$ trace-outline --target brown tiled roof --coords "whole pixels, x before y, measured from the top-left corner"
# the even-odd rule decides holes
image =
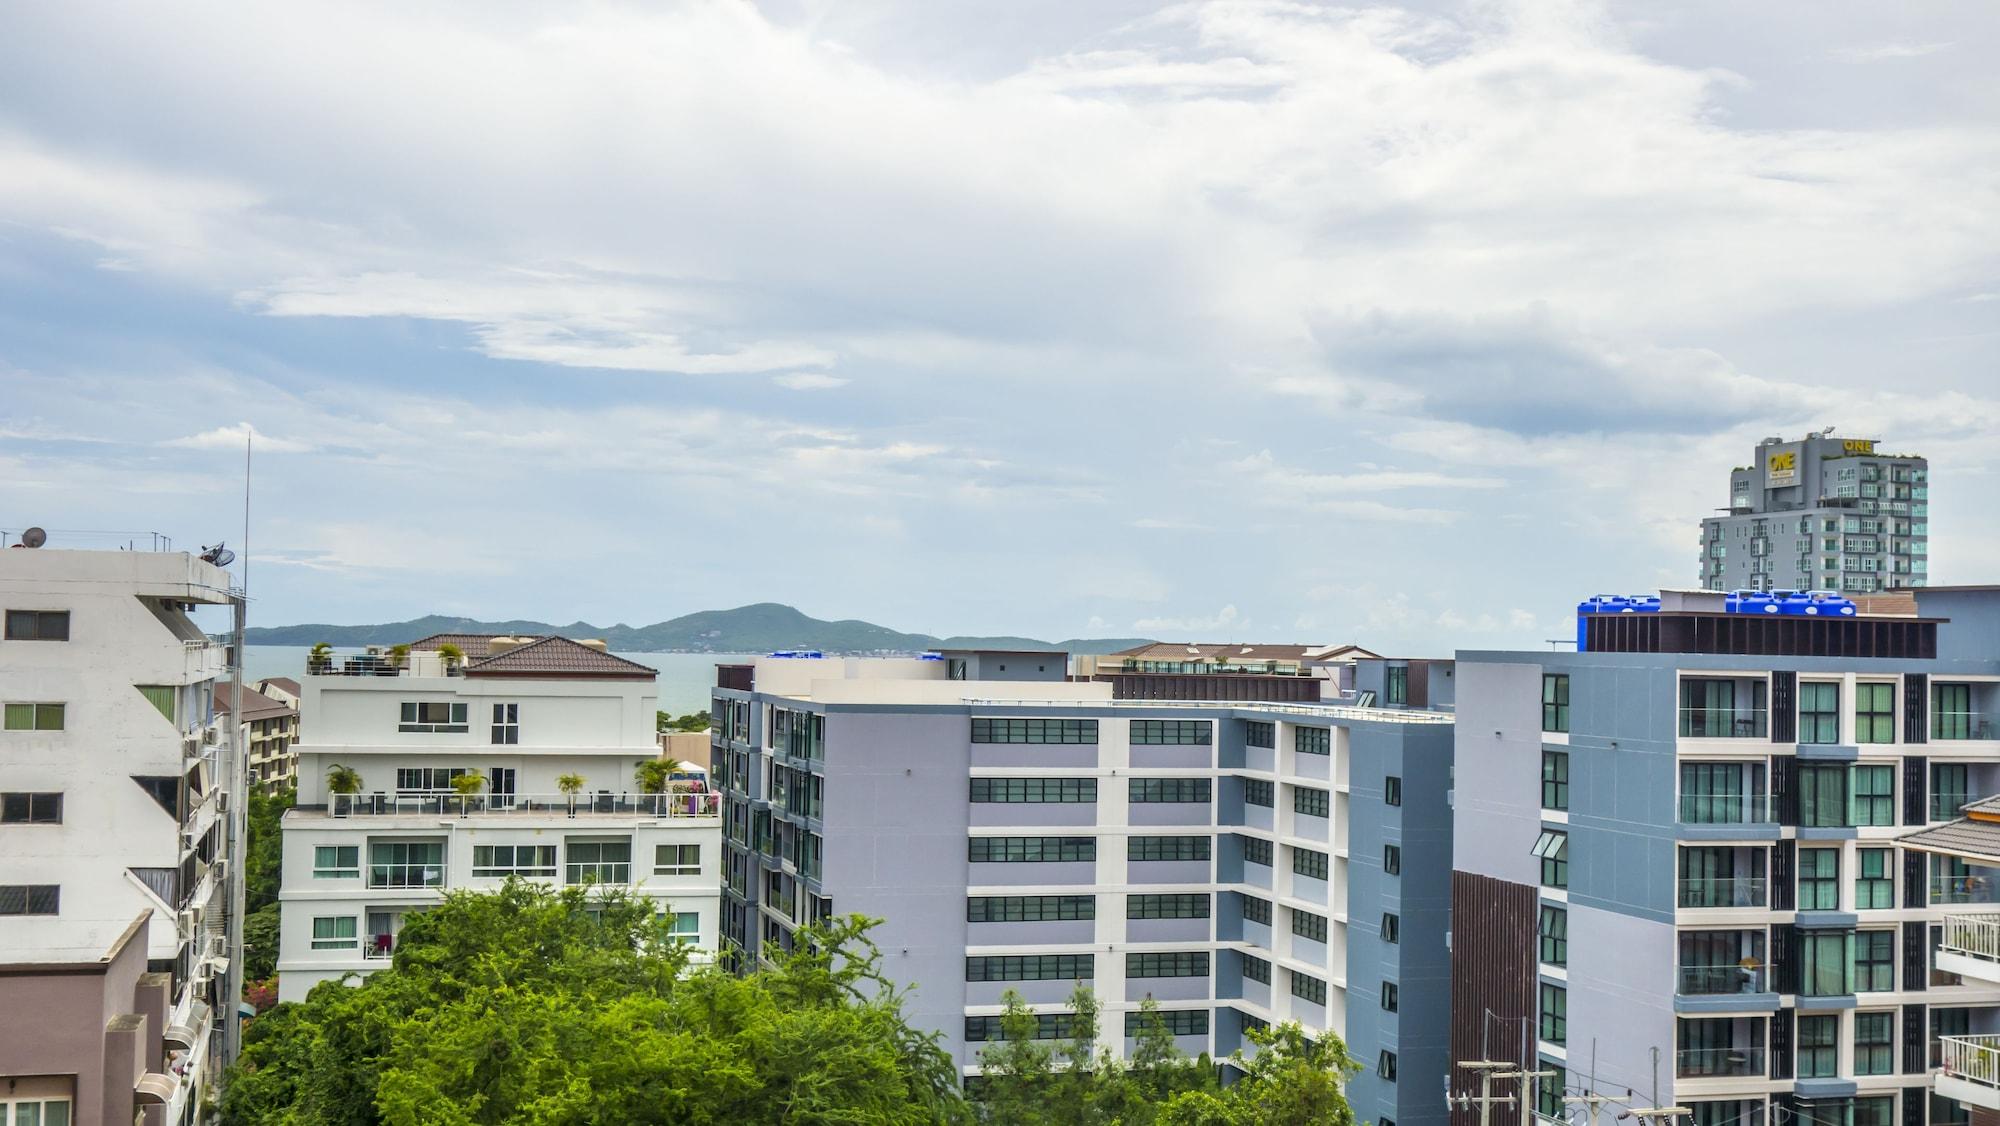
[[[215,706],[218,711],[236,713],[239,722],[248,722],[280,715],[295,713],[293,707],[279,700],[264,695],[245,685],[242,696],[244,706],[240,714],[231,705],[232,685],[218,684],[214,690]]]
[[[302,688],[299,682],[295,679],[287,677],[268,677],[257,682],[260,689],[266,685],[275,687],[296,697],[302,695]]]
[[[476,661],[486,657],[490,640],[497,637],[512,636],[507,634],[438,633],[409,644],[413,651],[434,651],[444,644],[455,644],[463,653],[468,661]]]
[[[1109,654],[1113,657],[1160,661],[1315,661],[1351,656],[1374,656],[1370,652],[1353,645],[1152,642]]]
[[[1968,857],[2000,863],[2000,822],[1962,818],[1943,825],[1904,836],[1900,840],[1905,847]]]
[[[551,635],[495,656],[469,662],[463,671],[466,676],[502,676],[631,679],[657,679],[657,670],[566,638]]]

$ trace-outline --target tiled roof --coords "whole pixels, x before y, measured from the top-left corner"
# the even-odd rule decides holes
[[[512,636],[505,634],[438,633],[409,644],[413,651],[434,651],[446,644],[456,645],[469,661],[478,661],[486,656],[489,642],[496,637]]]
[[[1156,661],[1315,661],[1376,655],[1355,645],[1335,645],[1153,642],[1119,651],[1107,656]]]
[[[464,669],[465,676],[542,676],[625,679],[656,679],[657,670],[566,638],[551,635],[495,656],[470,662]]]
[[[1962,818],[1940,826],[1904,836],[1900,840],[1905,847],[1963,856],[2000,863],[2000,822]]]
[[[268,677],[257,682],[260,689],[266,685],[275,687],[296,697],[302,695],[302,688],[299,682],[295,679],[287,677]]]
[[[242,698],[244,706],[238,717],[240,723],[294,713],[293,707],[279,700],[264,695],[245,685]],[[231,685],[218,684],[214,691],[215,705],[218,711],[236,713],[236,709],[231,706]]]

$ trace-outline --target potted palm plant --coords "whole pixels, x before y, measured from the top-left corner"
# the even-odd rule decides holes
[[[568,812],[573,817],[576,811],[576,797],[581,791],[585,784],[585,779],[581,776],[570,772],[557,777],[556,782],[558,788],[568,799]]]
[[[388,651],[389,662],[392,667],[400,669],[407,667],[411,650],[410,643],[400,643],[390,647]]]
[[[346,806],[352,804],[338,799],[359,794],[363,786],[363,780],[359,772],[350,767],[336,763],[329,766],[326,777],[327,789],[335,799],[332,804],[337,815],[344,814]]]
[[[454,644],[448,643],[441,643],[436,650],[447,676],[455,675],[465,656],[463,650]]]
[[[470,770],[464,773],[453,775],[450,779],[450,784],[459,797],[461,815],[473,809],[479,793],[487,780],[476,770]]]
[[[642,792],[649,797],[656,815],[663,813],[662,804],[658,796],[666,792],[671,782],[673,772],[677,764],[671,760],[657,758],[641,761],[635,768],[634,777]]]
[[[310,650],[307,659],[307,674],[319,675],[330,673],[332,665],[332,647],[328,642],[314,643]]]

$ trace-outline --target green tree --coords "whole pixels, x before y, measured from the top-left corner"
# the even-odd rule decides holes
[[[984,1122],[999,1124],[1037,1122],[1054,1080],[1054,1049],[1038,1038],[1039,1019],[1017,992],[1009,988],[1003,995],[1004,1010],[1000,1022],[1001,1040],[988,1042],[978,1053],[983,1075],[980,1113]]]
[[[272,902],[248,913],[244,921],[244,972],[246,981],[258,981],[271,977],[274,973],[279,950],[281,919],[279,903]]]
[[[1328,1031],[1315,1040],[1308,1038],[1298,1024],[1289,1022],[1274,1027],[1249,1029],[1245,1034],[1259,1050],[1247,1060],[1240,1049],[1231,1058],[1245,1076],[1227,1090],[1245,1126],[1353,1126],[1355,1118],[1341,1088],[1360,1070],[1360,1064],[1350,1056],[1342,1038]]]
[[[691,732],[706,731],[710,725],[710,715],[707,710],[674,717],[667,711],[656,711],[656,731],[660,733],[673,732]]]
[[[253,914],[263,908],[277,903],[281,880],[282,852],[282,820],[284,813],[296,804],[296,789],[288,789],[274,796],[253,792],[249,795],[247,813],[247,837],[244,868],[246,912]]]

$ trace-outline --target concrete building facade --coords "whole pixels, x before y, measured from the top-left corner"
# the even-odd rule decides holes
[[[1860,594],[1926,586],[1928,575],[1928,462],[1919,456],[1880,452],[1875,439],[1835,438],[1826,430],[1793,442],[1774,437],[1759,442],[1751,465],[1731,470],[1729,507],[1702,521],[1700,585],[1709,590],[1832,590]]]
[[[679,938],[705,952],[716,948],[720,833],[719,798],[694,782],[649,794],[634,779],[639,763],[657,758],[655,670],[567,638],[493,639],[454,639],[463,659],[448,657],[420,641],[404,662],[371,652],[312,666],[301,684],[305,742],[299,743],[298,806],[285,814],[280,969],[280,999],[301,999],[319,982],[364,975],[388,963],[405,920],[454,888],[495,889],[510,875],[553,884],[619,887],[654,899]],[[353,792],[336,792],[336,766],[353,772]],[[452,780],[468,774],[480,779],[466,794]]]
[[[1459,653],[1452,951],[1453,1058],[1511,1061],[1553,1072],[1532,1095],[1543,1118],[1581,1116],[1563,1095],[1608,1094],[1621,1106],[1687,1106],[1695,1126],[1939,1126],[1966,1122],[1963,1105],[1931,1095],[1942,1040],[2000,1029],[2000,986],[1944,971],[1936,953],[1943,926],[1976,891],[1963,862],[1938,860],[1901,839],[1956,818],[1967,801],[2000,788],[2000,739],[1978,721],[2000,691],[2000,664],[1991,641],[2000,625],[2000,598],[1962,600],[1945,615],[1919,590],[1921,617],[1773,618],[1727,613],[1721,594],[1664,592],[1659,613],[1606,615],[1575,653]],[[1453,1075],[1457,1093],[1477,1090],[1472,1075]]]
[[[231,671],[226,646],[212,642],[190,615],[197,606],[241,607],[226,571],[185,553],[22,549],[0,551],[0,708],[0,1010],[13,1015],[0,1032],[0,1104],[9,1123],[181,1123],[191,1121],[223,1061],[235,1005],[231,915],[240,905],[239,838],[243,780],[227,729],[212,710],[217,682]]]
[[[216,709],[234,718],[238,724],[240,744],[246,749],[246,769],[250,790],[266,795],[277,795],[295,786],[296,756],[292,748],[298,737],[298,711],[295,695],[289,703],[283,695],[266,692],[261,685],[256,690],[246,687],[242,693],[241,708],[233,706],[231,685],[220,685],[216,691]]]
[[[1005,992],[1017,991],[1042,1018],[1042,1035],[1060,1035],[1076,983],[1090,984],[1103,1007],[1100,1040],[1116,1052],[1131,1050],[1143,1000],[1153,998],[1183,1051],[1225,1055],[1242,1046],[1245,1027],[1293,1019],[1312,1033],[1339,1033],[1367,1067],[1348,1091],[1359,1119],[1385,1123],[1442,1123],[1447,1033],[1450,716],[1338,705],[1114,699],[1112,683],[1067,681],[1064,653],[946,653],[939,660],[771,659],[718,669],[712,773],[725,794],[723,946],[743,963],[792,944],[798,927],[853,912],[885,920],[875,933],[890,977],[914,986],[909,1012],[916,1025],[937,1030],[966,1075],[977,1074],[979,1049],[996,1038]]]

